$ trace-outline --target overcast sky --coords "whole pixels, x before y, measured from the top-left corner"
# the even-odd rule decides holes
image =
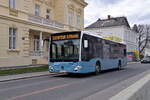
[[[150,0],[86,0],[84,1],[88,2],[88,6],[85,9],[85,26],[86,26],[96,21],[98,18],[105,19],[107,18],[107,15],[111,15],[112,17],[125,16],[127,17],[130,25],[137,24],[150,24]]]

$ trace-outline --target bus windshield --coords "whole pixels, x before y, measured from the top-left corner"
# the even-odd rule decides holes
[[[51,43],[51,52],[50,61],[53,62],[57,62],[72,61],[79,61],[79,49],[80,39],[71,39],[67,40],[63,40],[53,41]]]

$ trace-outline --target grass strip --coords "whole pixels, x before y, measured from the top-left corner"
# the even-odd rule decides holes
[[[34,72],[47,71],[48,71],[48,66],[42,66],[40,67],[25,68],[15,69],[4,70],[0,70],[0,76],[11,75],[20,74]]]

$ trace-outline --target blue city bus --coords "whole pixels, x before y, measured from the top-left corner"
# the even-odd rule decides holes
[[[102,71],[104,70],[115,69],[121,69],[125,66],[127,65],[127,54],[126,45],[122,43],[114,42],[110,40],[104,39],[99,35],[91,31],[79,31],[75,32],[70,32],[58,33],[51,35],[50,41],[49,66],[49,72],[59,73],[63,72],[70,73],[78,73],[82,74],[87,73],[91,73],[93,72],[97,74]]]

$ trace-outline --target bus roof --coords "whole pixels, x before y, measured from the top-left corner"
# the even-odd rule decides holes
[[[73,31],[63,32],[51,34],[54,35],[65,34],[74,33],[78,33],[85,34],[93,36],[100,38],[104,40],[107,40],[112,42],[121,44],[126,45],[126,43],[121,42],[117,42],[109,39],[105,39],[101,36],[96,33],[95,31],[90,30],[86,31]]]

